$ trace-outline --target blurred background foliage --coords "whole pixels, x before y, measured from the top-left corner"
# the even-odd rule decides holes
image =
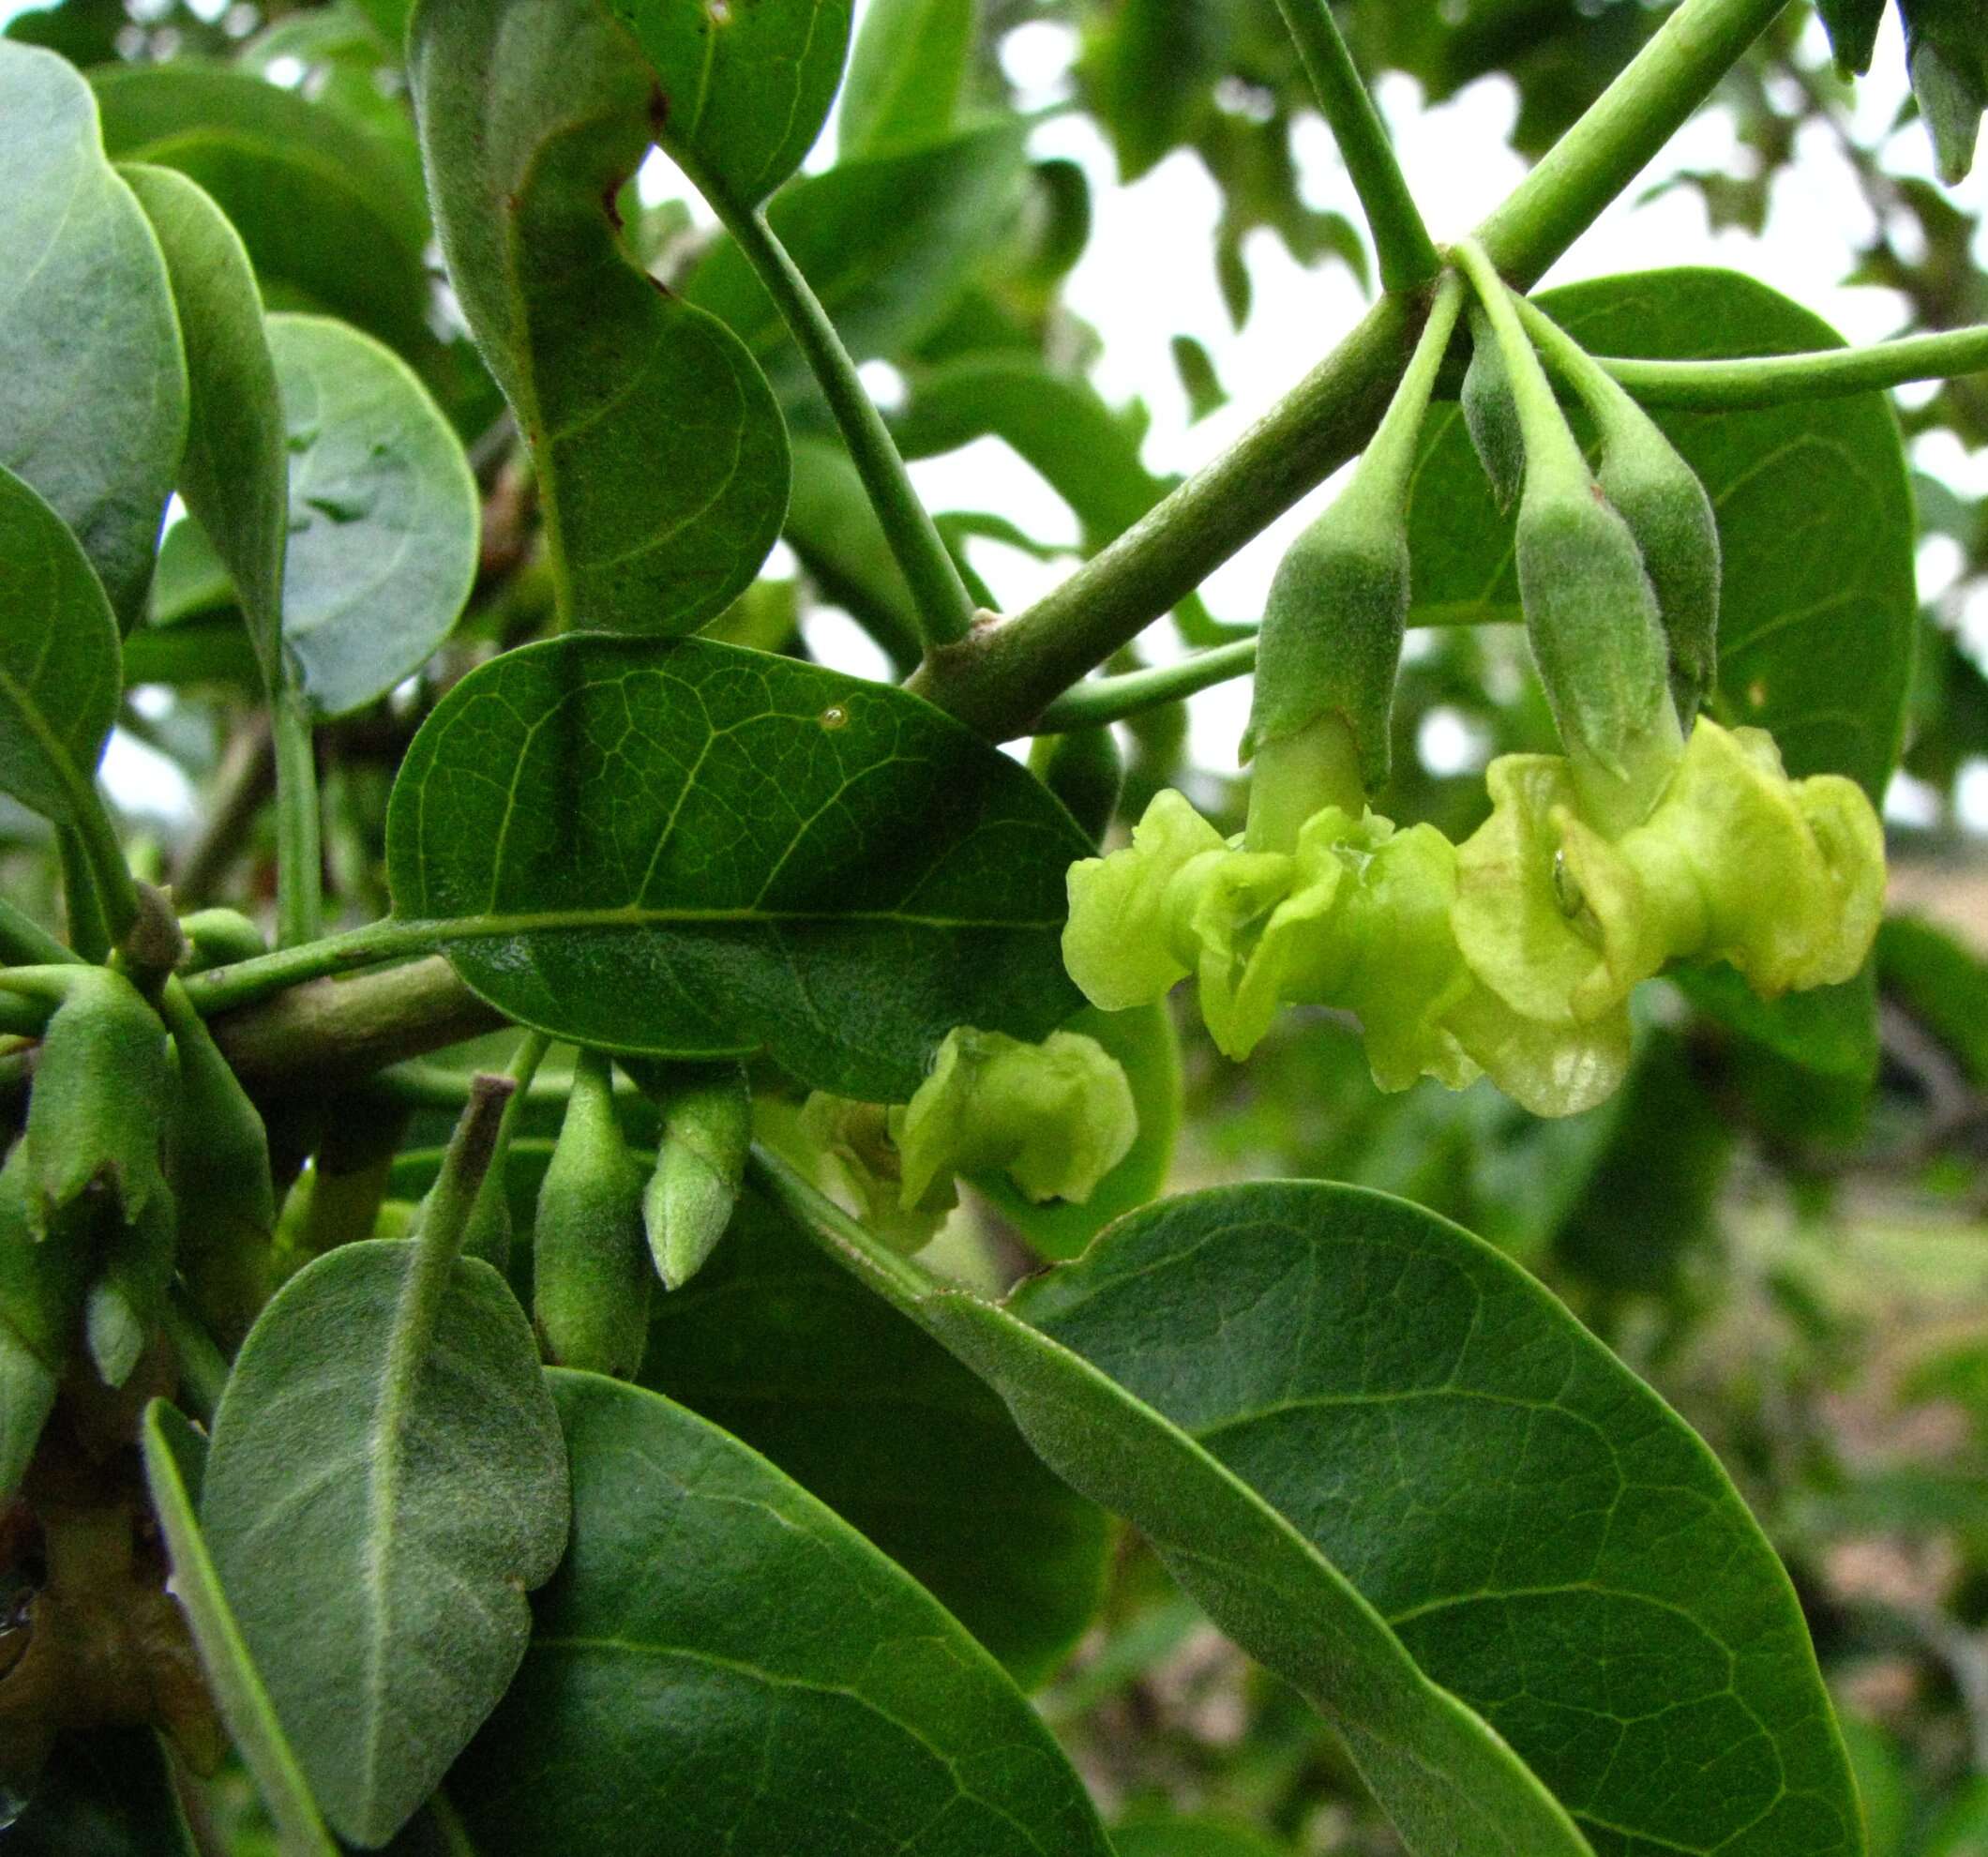
[[[1488,1090],[1378,1095],[1351,1034],[1325,1013],[1291,1014],[1246,1069],[1225,1064],[1182,1019],[1187,1118],[1173,1184],[1300,1173],[1364,1183],[1415,1199],[1481,1233],[1539,1274],[1716,1444],[1787,1560],[1845,1712],[1870,1809],[1872,1857],[1982,1857],[1988,1848],[1988,875],[1977,829],[1988,779],[1988,501],[1968,463],[1988,445],[1988,376],[1901,397],[1915,460],[1926,583],[1902,780],[1890,804],[1896,903],[1876,954],[1877,1038],[1845,1063],[1767,1044],[1675,986],[1645,989],[1636,1071],[1618,1100],[1568,1123],[1537,1123]],[[1296,264],[1370,282],[1363,234],[1307,187],[1299,139],[1311,109],[1273,0],[991,0],[973,16],[969,56],[938,71],[928,120],[866,143],[842,124],[844,184],[804,176],[779,210],[887,400],[908,454],[936,460],[990,437],[1031,466],[1069,512],[1063,534],[1038,534],[997,495],[955,497],[941,524],[973,574],[997,556],[1060,572],[1138,519],[1176,480],[1150,463],[1146,409],[1109,401],[1091,384],[1108,339],[1066,307],[1062,287],[1114,199],[1079,162],[984,127],[1026,102],[1040,129],[1088,115],[1127,183],[1186,150],[1220,194],[1211,264],[1228,317],[1244,337],[1261,309],[1250,242],[1268,234]],[[436,695],[494,644],[529,637],[549,616],[531,483],[499,403],[436,278],[397,49],[404,0],[218,6],[173,0],[65,0],[7,27],[86,67],[156,67],[156,98],[108,116],[114,152],[227,176],[271,306],[333,308],[397,345],[429,383],[467,443],[486,497],[478,589],[453,642],[394,698],[322,732],[331,895],[348,921],[386,908],[379,854],[385,796],[404,746]],[[1042,1700],[1139,1857],[1258,1857],[1393,1849],[1315,1716],[1225,1645],[1129,1540],[1097,1625]],[[110,773],[149,866],[186,903],[270,903],[269,749],[227,580],[186,521],[167,542],[149,618],[127,648],[136,682]],[[1724,89],[1733,159],[1665,171],[1657,186],[1701,199],[1708,230],[1763,234],[1821,141],[1854,177],[1869,224],[1845,279],[1892,292],[1899,333],[1988,321],[1982,176],[1950,194],[1895,158],[1894,124],[1864,133],[1805,6],[1793,6]],[[1589,104],[1664,17],[1639,0],[1356,0],[1338,10],[1365,69],[1409,80],[1424,106],[1486,83],[1509,87],[1512,147],[1535,157]],[[903,664],[913,650],[905,591],[813,391],[767,342],[797,444],[787,545],[715,633],[765,648]],[[1546,741],[1546,721],[1511,627],[1418,633],[1401,681],[1392,814],[1471,828],[1489,755]],[[1126,726],[1123,821],[1169,782],[1240,825],[1241,787],[1176,704]],[[623,202],[632,244],[657,275],[699,296],[709,224],[648,176]],[[25,814],[0,811],[0,870],[8,891],[56,918],[54,857]],[[218,63],[298,99],[285,140],[173,74]],[[943,1243],[1009,1275],[1032,1261],[1023,1236],[977,1201]],[[1214,415],[1227,396],[1207,341],[1166,326],[1189,418]],[[1049,104],[1017,95],[1010,41],[1049,29],[1069,70]],[[1234,635],[1194,600],[1140,645],[1154,659]],[[366,237],[302,252],[279,218],[365,209]],[[871,0],[877,31],[945,15],[945,1]],[[375,185],[307,151],[367,145]],[[1331,341],[1279,358],[1293,380]],[[1166,325],[1169,302],[1152,292],[1139,312]]]

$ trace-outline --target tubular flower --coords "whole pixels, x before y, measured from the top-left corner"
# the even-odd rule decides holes
[[[1457,891],[1456,851],[1427,824],[1398,831],[1385,818],[1326,806],[1303,823],[1292,853],[1252,853],[1227,842],[1177,793],[1164,792],[1154,798],[1126,851],[1072,866],[1063,957],[1073,978],[1095,1004],[1112,1010],[1153,1000],[1192,974],[1204,1019],[1222,1051],[1242,1060],[1265,1035],[1280,1004],[1308,1003],[1346,1009],[1361,1019],[1373,1075],[1382,1089],[1402,1090],[1425,1074],[1458,1088],[1487,1071],[1507,1093],[1540,1114],[1569,1114],[1601,1100],[1619,1082],[1629,1053],[1626,1011],[1603,1024],[1529,1021],[1483,986],[1464,960],[1450,920]]]
[[[1861,967],[1880,920],[1884,874],[1881,828],[1867,798],[1852,780],[1827,775],[1791,781],[1768,733],[1700,720],[1646,821],[1610,839],[1582,815],[1566,762],[1555,756],[1510,756],[1494,762],[1487,774],[1494,814],[1458,852],[1459,892],[1453,916],[1462,952],[1478,978],[1519,1015],[1545,1023],[1589,1024],[1619,1010],[1634,985],[1679,959],[1727,960],[1765,997],[1846,981]]]
[[[1035,1045],[997,1033],[960,1026],[942,1041],[930,1073],[907,1106],[863,1105],[817,1093],[804,1110],[804,1126],[836,1156],[871,1227],[888,1242],[911,1250],[928,1240],[956,1200],[956,1176],[1004,1171],[1032,1201],[1063,1199],[1081,1203],[1130,1151],[1137,1132],[1137,1113],[1123,1068],[1090,1036],[1060,1030]]]

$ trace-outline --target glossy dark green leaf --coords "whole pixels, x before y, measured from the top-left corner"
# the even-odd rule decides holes
[[[289,536],[281,611],[286,675],[316,716],[333,717],[365,705],[419,668],[446,638],[468,599],[478,562],[479,496],[461,445],[415,376],[394,353],[348,325],[319,317],[284,314],[267,320],[289,449]]]
[[[967,79],[975,22],[975,0],[872,0],[854,43],[837,113],[837,158],[844,160],[940,139],[952,126]]]
[[[1105,1857],[1108,1849],[1076,1774],[1000,1668],[922,1589],[828,1510],[730,1435],[654,1394],[590,1375],[550,1373],[570,1451],[575,1518],[571,1554],[535,1603],[532,1646],[506,1700],[449,1778],[449,1795],[475,1850],[495,1857],[584,1851],[591,1857],[720,1857],[723,1852],[836,1853],[843,1857]]]
[[[928,1336],[813,1250],[775,1206],[748,1193],[717,1251],[695,1279],[655,1304],[640,1382],[683,1403],[752,1446],[879,1547],[943,1603],[1026,1688],[1048,1676],[1090,1623],[1101,1593],[1109,1533],[1106,1517],[1049,1474],[1017,1434],[999,1400]]]
[[[924,1327],[1000,1393],[1030,1444],[1071,1486],[1133,1522],[1219,1627],[1311,1701],[1337,1731],[1360,1772],[1416,1857],[1593,1857],[1592,1849],[1540,1781],[1478,1715],[1427,1675],[1378,1611],[1288,1517],[1183,1430],[1060,1339],[905,1262],[834,1214],[780,1164],[761,1159],[761,1177],[795,1215],[823,1228],[836,1255]],[[1119,1242],[1204,1195],[1122,1222],[1094,1246],[1092,1258],[1116,1256]],[[1147,1320],[1139,1336],[1160,1359],[1186,1310]],[[1247,1375],[1254,1357],[1244,1346],[1205,1351],[1212,1372]],[[1346,1351],[1348,1330],[1320,1329],[1321,1339]],[[1196,1316],[1231,1306],[1203,1292]],[[1042,1280],[1053,1285],[1082,1266],[1067,1266]],[[1203,1245],[1218,1246],[1220,1223]]]
[[[1090,1005],[1069,1021],[1068,1030],[1093,1037],[1124,1067],[1139,1119],[1135,1144],[1121,1162],[1102,1179],[1086,1202],[1032,1203],[1004,1176],[977,1178],[973,1184],[991,1200],[1041,1256],[1053,1261],[1074,1258],[1112,1220],[1150,1202],[1165,1188],[1182,1120],[1182,1079],[1179,1042],[1167,1004],[1163,1001],[1123,1012],[1107,1013]]]
[[[174,168],[199,184],[220,205],[241,236],[273,307],[329,311],[361,326],[404,352],[419,353],[433,343],[427,324],[430,292],[421,253],[428,234],[427,209],[406,173],[363,130],[328,108],[242,71],[181,59],[169,65],[115,67],[94,74],[106,144],[114,158]]]
[[[917,697],[813,666],[697,640],[670,643],[575,635],[510,652],[463,679],[429,717],[404,761],[388,816],[388,868],[398,916],[435,922],[459,974],[510,1017],[575,1041],[659,1056],[706,1057],[766,1050],[807,1084],[869,1101],[908,1100],[944,1033],[962,1023],[1039,1038],[1077,1004],[1061,962],[1064,868],[1084,847],[1067,815],[1018,765]]]
[[[720,192],[740,208],[754,208],[794,173],[819,135],[840,83],[851,26],[851,0],[608,0],[609,9],[629,28],[653,71],[654,115],[658,140],[704,190]]]
[[[243,1346],[218,1409],[199,1513],[216,1572],[309,1783],[332,1827],[354,1843],[383,1844],[416,1809],[505,1691],[523,1654],[530,1623],[524,1593],[550,1577],[567,1539],[567,1487],[557,1423],[524,1314],[493,1269],[459,1260],[430,1302],[423,1293],[417,1245],[369,1241],[347,1245],[309,1263],[272,1300]]]
[[[281,609],[288,509],[285,430],[276,372],[264,331],[262,303],[249,258],[228,219],[197,185],[171,169],[134,163],[122,170],[164,252],[182,329],[189,385],[189,426],[177,482],[186,504],[201,526],[181,523],[174,532],[211,539],[238,594],[265,681],[272,689],[279,681]]]
[[[205,1441],[172,1405],[155,1398],[146,1410],[141,1442],[148,1491],[172,1563],[175,1592],[186,1612],[216,1703],[276,1825],[286,1857],[337,1857],[337,1849],[326,1831],[223,1593],[196,1516],[208,1449]]]
[[[8,1857],[196,1857],[197,1849],[176,1797],[166,1748],[155,1731],[144,1728],[111,1728],[69,1736],[59,1742],[27,1810],[1,1834]]]
[[[1023,176],[1023,125],[1003,118],[926,145],[840,163],[823,174],[804,177],[769,204],[767,220],[810,283],[855,360],[901,355],[933,328],[966,284],[977,262],[1000,237]],[[720,317],[746,344],[783,391],[792,392],[807,379],[806,366],[790,340],[781,315],[740,249],[728,239],[717,244],[685,286],[688,301]]]
[[[1171,1419],[1273,1506],[1355,1583],[1431,1679],[1475,1709],[1533,1767],[1602,1852],[1732,1852],[1813,1857],[1862,1850],[1856,1796],[1799,1606],[1781,1565],[1709,1449],[1532,1279],[1476,1239],[1407,1202],[1320,1183],[1224,1188],[1178,1199],[1119,1225],[1081,1261],[1039,1279],[1016,1301],[1018,1313]]]
[[[1112,1846],[1117,1857],[1286,1857],[1282,1849],[1258,1834],[1231,1822],[1210,1817],[1153,1813],[1144,1814],[1112,1828]]]
[[[444,254],[462,310],[533,449],[560,609],[571,624],[594,629],[666,634],[686,631],[719,611],[750,582],[776,536],[789,491],[785,427],[759,366],[721,323],[657,287],[626,252],[613,204],[653,136],[650,78],[628,38],[593,0],[424,0],[413,18],[410,66]],[[755,0],[744,20],[777,15],[790,0]],[[702,21],[705,8],[678,3],[676,10]]]
[[[1703,481],[1717,508],[1724,565],[1719,687],[1710,708],[1720,721],[1770,729],[1792,773],[1843,772],[1880,798],[1898,752],[1917,612],[1910,493],[1898,426],[1885,395],[1875,394],[1755,411],[1705,414],[1658,412],[1659,423]],[[1838,346],[1842,338],[1812,313],[1752,279],[1724,271],[1684,269],[1607,279],[1544,294],[1540,303],[1594,354],[1677,358],[1773,354]],[[1516,584],[1510,559],[1511,523],[1498,514],[1456,411],[1446,408],[1432,418],[1411,506],[1416,610],[1425,619],[1518,616]]]
[[[117,626],[100,583],[72,533],[41,497],[9,472],[0,468],[0,790],[57,823],[72,822],[96,800],[91,782],[121,700],[122,671]]]
[[[0,41],[0,157],[8,180],[0,194],[0,249],[9,280],[0,310],[0,464],[30,483],[80,538],[117,612],[128,625],[141,611],[157,538],[187,433],[187,380],[166,266],[143,211],[106,160],[90,89],[67,62],[50,52]]]

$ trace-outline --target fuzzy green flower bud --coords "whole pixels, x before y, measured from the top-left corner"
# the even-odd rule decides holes
[[[1111,729],[1105,725],[1038,736],[1032,742],[1029,768],[1068,809],[1092,844],[1100,843],[1110,824],[1124,784],[1124,761]]]
[[[0,1502],[14,1494],[50,1412],[77,1336],[92,1256],[91,1247],[66,1230],[42,1237],[25,1149],[18,1142],[0,1170]]]
[[[1988,18],[1978,0],[1899,0],[1906,36],[1908,71],[1914,92],[1933,142],[1941,176],[1950,186],[1958,184],[1971,171],[1982,113],[1988,110]]]
[[[807,1097],[799,1118],[802,1136],[826,1155],[853,1197],[858,1221],[890,1247],[909,1256],[921,1248],[935,1236],[957,1200],[949,1176],[924,1204],[905,1200],[901,1157],[890,1133],[892,1106],[861,1102],[818,1092]]]
[[[1481,303],[1472,305],[1469,317],[1472,352],[1461,390],[1460,404],[1468,432],[1499,511],[1509,511],[1517,501],[1523,486],[1526,460],[1524,436],[1512,385],[1493,327]]]
[[[655,1083],[641,1079],[663,1111],[655,1167],[642,1200],[643,1218],[655,1266],[666,1289],[681,1289],[704,1264],[730,1225],[742,1187],[745,1164],[752,1138],[751,1088],[742,1064],[732,1064],[664,1066]]]
[[[534,1318],[551,1363],[626,1378],[638,1368],[645,1344],[653,1273],[642,1226],[642,1176],[626,1145],[614,1110],[610,1063],[600,1053],[582,1051],[577,1058],[564,1123],[539,1195],[534,1240]]]
[[[1883,834],[1868,799],[1853,782],[1834,775],[1790,780],[1770,737],[1757,730],[1728,731],[1701,718],[1672,779],[1643,823],[1612,839],[1587,822],[1570,769],[1559,757],[1505,756],[1487,771],[1494,814],[1459,853],[1459,895],[1453,915],[1459,943],[1474,973],[1517,1013],[1539,1023],[1592,1023],[1620,1010],[1634,986],[1676,960],[1728,960],[1763,997],[1845,981],[1860,971],[1882,917]]]
[[[154,1202],[170,1198],[161,1164],[168,1112],[173,1097],[167,1033],[158,1015],[130,983],[110,969],[76,964],[0,972],[0,985],[59,1002],[45,1029],[29,1103],[23,1143],[33,1189],[31,1208],[38,1226],[98,1183],[106,1186],[127,1223],[138,1220]]]
[[[1435,380],[1463,302],[1461,282],[1446,276],[1396,395],[1345,490],[1288,549],[1272,583],[1260,634],[1251,716],[1242,747],[1242,761],[1257,760],[1250,835],[1252,849],[1288,852],[1302,820],[1326,803],[1358,808],[1364,794],[1379,791],[1388,781],[1393,693],[1410,598],[1410,569],[1406,505],[1419,438]],[[1267,758],[1276,745],[1308,735],[1315,743],[1293,762]],[[1341,732],[1350,738],[1357,788],[1339,765]],[[1323,723],[1330,752],[1321,759],[1318,725]]]

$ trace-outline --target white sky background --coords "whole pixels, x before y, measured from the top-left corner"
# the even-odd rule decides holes
[[[1189,472],[1212,459],[1288,388],[1363,314],[1367,301],[1345,265],[1333,259],[1301,270],[1269,230],[1253,232],[1244,249],[1255,295],[1248,324],[1234,330],[1217,290],[1212,255],[1219,193],[1192,152],[1178,151],[1131,188],[1117,186],[1112,155],[1093,123],[1075,113],[1043,123],[1031,143],[1034,155],[1068,157],[1085,168],[1094,194],[1092,239],[1066,284],[1066,301],[1105,338],[1095,385],[1113,404],[1142,397],[1152,415],[1145,460],[1155,472]],[[1730,113],[1716,104],[1699,114],[1549,275],[1549,284],[1672,264],[1724,264],[1755,273],[1824,315],[1854,343],[1880,340],[1901,329],[1906,308],[1891,291],[1840,284],[1873,223],[1853,174],[1826,129],[1812,123],[1776,185],[1766,235],[1710,232],[1702,201],[1688,188],[1639,205],[1645,188],[1682,170],[1739,171],[1754,158],[1738,144]],[[1438,241],[1463,234],[1497,205],[1525,172],[1507,142],[1517,102],[1510,81],[1490,76],[1428,111],[1414,80],[1391,73],[1377,90],[1408,180]],[[1047,484],[996,440],[912,465],[912,477],[932,506],[998,510],[1047,542],[1075,542],[1076,521]],[[1328,492],[1305,499],[1209,580],[1203,595],[1218,618],[1255,621],[1280,554]],[[1002,59],[1027,110],[1068,98],[1076,33],[1039,23],[1010,34]],[[1853,122],[1860,140],[1876,139],[1896,118],[1906,93],[1900,26],[1889,8],[1872,74],[1857,85]],[[1295,139],[1302,188],[1310,204],[1362,218],[1323,121],[1306,115]],[[1005,611],[1018,611],[1069,569],[978,538],[971,555]],[[1195,755],[1210,767],[1230,766],[1248,700],[1246,680],[1204,693],[1191,704]],[[113,793],[150,811],[166,798],[159,783],[184,787],[167,762],[120,737],[104,770]],[[1196,336],[1209,351],[1230,402],[1193,426],[1168,346],[1174,333]],[[1969,456],[1949,433],[1922,439],[1914,461],[1969,494],[1988,493],[1988,449]],[[881,673],[883,659],[848,622],[819,628],[817,650],[851,670]],[[1882,142],[1882,162],[1893,174],[1931,176],[1925,132],[1915,120]],[[1937,599],[1955,582],[1959,551],[1941,538],[1921,550],[1921,591]],[[1962,811],[1974,830],[1988,830],[1988,763],[1962,781]],[[1988,598],[1956,616],[1978,654],[1988,658]],[[643,176],[645,196],[685,191],[670,164],[657,157]],[[1890,810],[1911,818],[1925,814],[1931,796],[1900,791]],[[1155,659],[1179,650],[1165,625],[1145,642]],[[1988,160],[1963,187],[1977,205],[1988,186]],[[807,162],[817,170],[833,159],[833,128]],[[894,385],[889,369],[868,370],[874,390],[886,397]],[[218,17],[228,0],[194,0],[195,11]],[[23,0],[0,0],[0,21],[26,8]],[[1824,51],[1820,23],[1810,20],[1815,51]],[[714,222],[693,195],[699,223]]]

